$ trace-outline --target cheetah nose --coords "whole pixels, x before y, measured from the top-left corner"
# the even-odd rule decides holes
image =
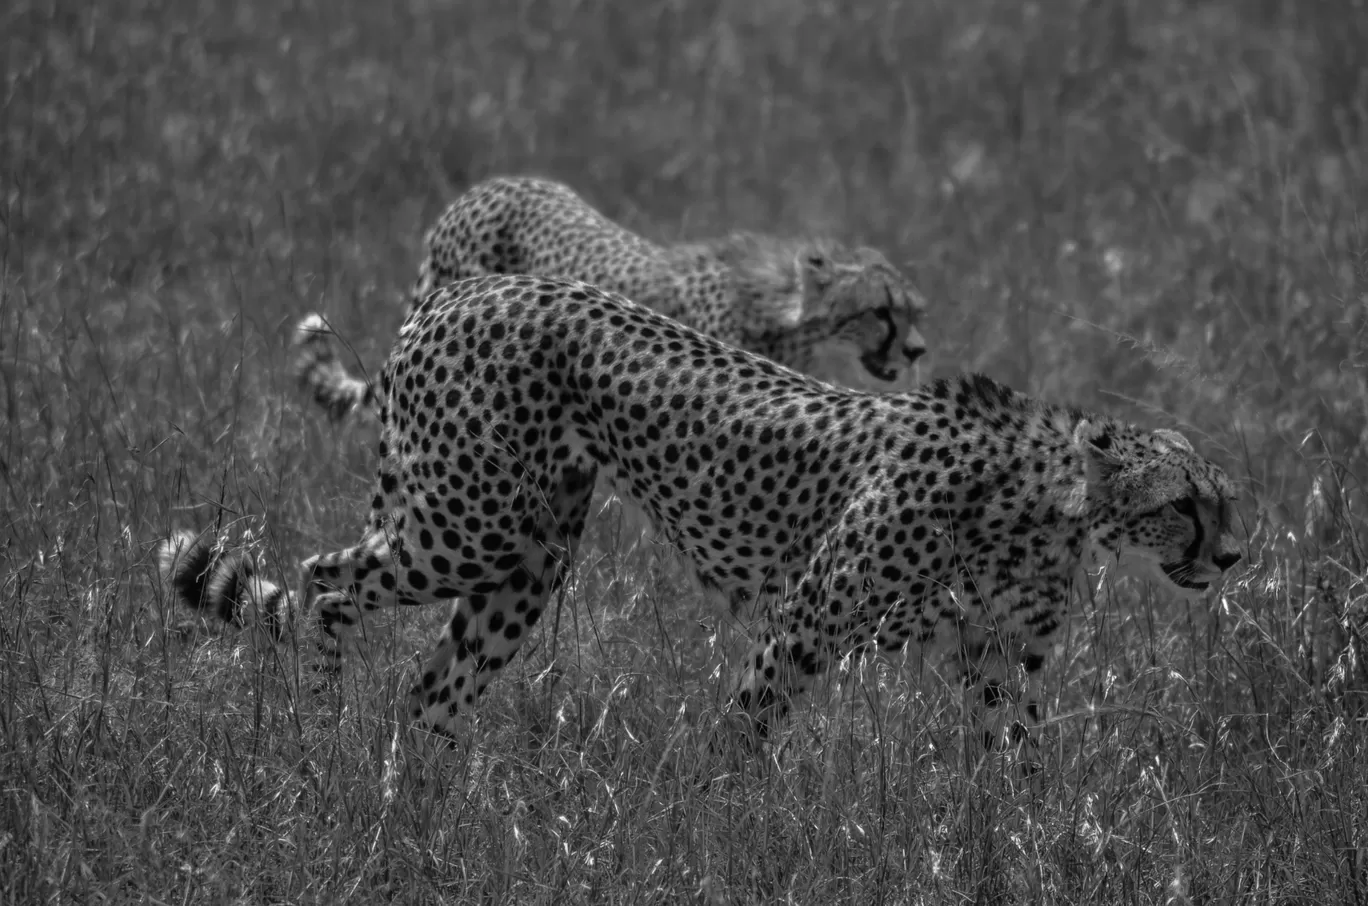
[[[909,327],[903,342],[903,353],[909,363],[913,363],[927,352],[926,341],[915,327]]]
[[[1232,567],[1241,560],[1241,555],[1237,553],[1225,553],[1213,556],[1213,561],[1218,568],[1223,572]]]

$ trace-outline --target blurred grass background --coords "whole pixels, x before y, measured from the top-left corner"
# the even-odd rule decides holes
[[[503,0],[403,3],[14,0],[0,11],[0,374],[4,532],[0,545],[1,894],[7,901],[480,902],[1364,902],[1368,897],[1360,620],[1364,593],[1365,243],[1368,12],[1360,0],[924,0],[920,2]],[[467,185],[490,174],[530,172],[564,180],[614,219],[665,241],[747,228],[785,234],[827,233],[880,247],[932,301],[926,328],[935,373],[981,369],[1026,391],[1183,431],[1239,480],[1249,569],[1216,601],[1172,604],[1126,585],[1089,603],[1052,681],[1053,746],[1038,795],[958,743],[956,705],[937,683],[891,663],[852,673],[844,695],[818,695],[778,757],[737,764],[697,747],[696,715],[721,706],[728,654],[745,642],[692,600],[671,563],[611,517],[600,520],[563,622],[495,689],[471,751],[434,764],[397,737],[409,659],[427,623],[391,634],[338,697],[301,695],[296,649],[209,629],[170,610],[146,554],[172,526],[220,526],[263,547],[267,568],[291,580],[302,556],[350,543],[364,516],[375,440],[368,429],[336,435],[300,397],[285,371],[288,326],[307,309],[324,310],[370,368],[378,366],[398,325],[426,226]]]

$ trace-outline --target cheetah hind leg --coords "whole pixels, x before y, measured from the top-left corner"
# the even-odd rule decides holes
[[[549,599],[568,577],[589,511],[596,475],[591,465],[583,464],[564,470],[561,480],[549,496],[532,534],[525,540],[524,558],[492,593],[467,596],[457,602],[452,615],[410,695],[410,717],[433,732],[453,740],[489,683],[510,662],[545,609]]]
[[[303,609],[316,608],[320,661],[314,668],[319,675],[315,691],[322,691],[328,680],[339,672],[341,658],[348,638],[362,622],[362,614],[392,606],[422,606],[453,598],[460,594],[487,591],[497,587],[505,579],[505,574],[496,574],[459,588],[436,586],[426,582],[416,587],[411,582],[416,568],[425,565],[416,561],[405,544],[406,515],[381,514],[373,517],[359,544],[337,552],[312,556],[302,564],[303,582]]]
[[[413,604],[428,603],[408,598],[396,577],[395,565],[406,565],[402,540],[389,521],[383,521],[369,528],[359,544],[337,552],[312,556],[303,562],[301,569],[304,577],[304,588],[301,596],[303,612],[316,608],[319,631],[318,646],[322,661],[315,667],[319,673],[329,677],[338,673],[345,636],[360,623],[362,612],[373,611],[392,600],[396,603]]]

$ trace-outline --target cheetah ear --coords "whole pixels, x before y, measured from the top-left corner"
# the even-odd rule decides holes
[[[806,244],[800,247],[795,260],[795,267],[804,286],[811,286],[819,290],[825,289],[833,279],[833,266],[830,258],[817,245]]]
[[[1082,419],[1076,425],[1073,434],[1073,445],[1084,458],[1087,470],[1087,479],[1090,484],[1097,482],[1107,483],[1121,467],[1122,461],[1115,449],[1112,426],[1089,419]]]
[[[1165,429],[1156,429],[1151,434],[1152,438],[1156,440],[1162,448],[1175,452],[1194,453],[1194,448],[1185,436],[1176,431]]]
[[[1112,440],[1109,426],[1082,419],[1075,425],[1071,439],[1071,446],[1082,462],[1082,468],[1073,472],[1073,477],[1061,490],[1060,508],[1065,515],[1072,518],[1087,517],[1090,498],[1102,497],[1102,488],[1109,485],[1112,477],[1120,468],[1120,462],[1112,449]]]

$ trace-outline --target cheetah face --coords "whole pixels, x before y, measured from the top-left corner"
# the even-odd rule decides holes
[[[926,306],[923,296],[878,251],[868,248],[844,249],[827,243],[815,243],[800,253],[796,261],[803,289],[803,326],[813,345],[811,372],[832,382],[870,391],[907,390],[917,385],[919,376],[914,366],[926,351],[926,343],[918,328]]]
[[[1171,431],[1157,431],[1124,441],[1113,436],[1111,429],[1084,425],[1079,431],[1093,433],[1086,438],[1084,451],[1089,460],[1090,498],[1102,497],[1094,524],[1093,543],[1107,552],[1117,554],[1120,566],[1147,574],[1177,592],[1204,592],[1241,559],[1231,530],[1235,496],[1232,485],[1222,469],[1199,456],[1183,436]]]
[[[1193,483],[1190,488],[1153,510],[1137,514],[1124,523],[1125,531],[1123,538],[1129,549],[1123,550],[1123,559],[1128,557],[1168,584],[1184,591],[1203,591],[1219,580],[1222,574],[1240,560],[1228,523],[1233,508],[1229,491],[1219,491],[1213,482]]]

